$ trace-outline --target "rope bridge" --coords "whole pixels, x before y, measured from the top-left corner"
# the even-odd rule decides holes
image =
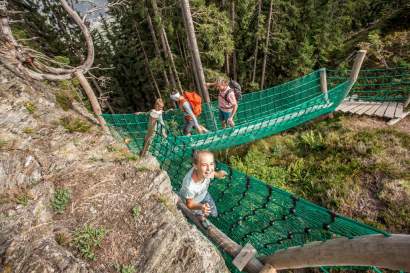
[[[405,102],[408,98],[410,94],[410,68],[402,67],[395,67],[397,68],[371,69],[361,70],[360,74],[354,87],[346,98],[347,100],[352,101],[394,102]],[[346,79],[346,75],[350,74],[350,70],[342,71],[331,70],[329,73],[329,82],[331,86],[335,86]]]
[[[225,170],[229,174],[226,179],[212,182],[209,190],[215,201],[219,212],[219,217],[211,219],[212,223],[237,243],[243,245],[249,242],[262,254],[268,255],[293,246],[300,246],[313,241],[324,241],[339,237],[351,238],[362,235],[378,234],[389,235],[384,232],[336,214],[328,210],[240,172],[221,162],[217,162],[217,168]],[[320,75],[325,70],[318,70],[308,75],[284,84],[249,94],[245,94],[240,102],[236,120],[237,124],[234,128],[222,129],[220,123],[209,133],[190,136],[182,136],[179,128],[183,119],[179,111],[169,111],[164,114],[165,128],[157,124],[155,135],[149,150],[159,161],[163,169],[168,172],[174,190],[179,191],[184,176],[192,166],[191,158],[193,150],[201,149],[218,150],[256,140],[288,129],[333,111],[346,96],[352,84],[346,80],[334,86],[327,92],[322,92]],[[103,114],[104,118],[117,136],[122,137],[133,152],[138,153],[143,147],[149,117],[148,114],[134,115],[113,115]],[[201,122],[212,128],[213,121],[205,114]],[[216,102],[212,102],[211,111],[216,108]],[[167,136],[162,135],[164,128],[169,132]],[[204,103],[205,113],[210,110]]]

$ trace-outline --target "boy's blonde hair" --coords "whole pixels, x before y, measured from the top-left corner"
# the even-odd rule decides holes
[[[195,150],[193,153],[193,162],[194,164],[198,164],[199,160],[199,158],[203,155],[208,154],[213,156],[211,157],[214,157],[213,153],[209,151],[205,150]]]

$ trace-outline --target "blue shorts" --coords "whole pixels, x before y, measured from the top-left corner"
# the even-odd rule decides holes
[[[231,112],[225,112],[221,110],[219,110],[219,116],[221,121],[227,121],[231,115]]]
[[[199,203],[203,204],[208,203],[209,206],[211,211],[210,212],[210,216],[215,217],[219,216],[218,215],[217,209],[215,203],[213,199],[209,193],[207,193],[203,200]],[[197,216],[203,216],[203,212],[200,210],[193,210],[193,214]]]

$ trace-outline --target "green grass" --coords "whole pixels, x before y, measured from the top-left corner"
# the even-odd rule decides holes
[[[117,265],[116,268],[117,268],[116,270],[120,273],[135,273],[136,271],[135,267],[132,265]]]
[[[0,149],[4,147],[8,144],[8,141],[1,139],[0,140]]]
[[[55,95],[56,101],[59,106],[65,111],[67,111],[73,108],[73,106],[74,96],[67,90],[59,90]],[[62,85],[64,84],[63,82]]]
[[[26,194],[21,194],[16,197],[16,203],[23,206],[27,206],[30,199],[30,196]]]
[[[102,227],[94,227],[86,225],[79,229],[74,233],[73,240],[73,244],[78,250],[84,258],[91,260],[95,260],[96,256],[95,257],[95,252],[96,248],[100,246],[106,234],[106,230]]]
[[[138,216],[140,215],[140,210],[141,210],[139,206],[137,205],[136,205],[131,209],[131,213],[132,215],[135,219],[139,217]]]
[[[71,198],[71,194],[69,190],[64,188],[60,188],[55,191],[53,198],[51,201],[51,205],[54,211],[58,214],[59,214],[63,213]]]
[[[37,108],[34,104],[34,103],[30,101],[26,101],[24,105],[27,111],[31,114],[33,114],[37,109]]]
[[[32,134],[34,131],[34,129],[30,127],[27,127],[23,129],[23,132],[26,134]]]
[[[247,146],[245,151],[240,149],[234,150],[229,159],[232,166],[255,177],[314,202],[320,205],[344,214],[356,215],[362,220],[373,225],[400,232],[410,232],[410,194],[407,192],[410,186],[406,181],[410,181],[410,155],[409,151],[410,135],[391,129],[373,129],[359,130],[352,126],[346,126],[347,118],[337,118],[308,125],[283,134],[264,139]],[[368,208],[360,209],[361,204],[368,203],[373,200],[379,206],[376,211],[370,212]],[[393,196],[395,191],[390,190],[392,184],[402,194],[398,197]],[[366,193],[370,192],[370,198]]]
[[[84,133],[89,131],[91,127],[91,125],[87,122],[83,120],[78,118],[75,118],[68,116],[61,118],[59,123],[70,133],[79,132]]]

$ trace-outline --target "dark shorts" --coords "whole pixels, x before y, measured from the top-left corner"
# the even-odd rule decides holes
[[[225,112],[221,110],[219,110],[219,116],[221,121],[227,121],[231,115],[231,112]]]
[[[194,121],[192,119],[188,121],[189,120],[184,119],[185,122],[183,128],[183,134],[186,135],[190,134],[192,129],[195,125]]]

